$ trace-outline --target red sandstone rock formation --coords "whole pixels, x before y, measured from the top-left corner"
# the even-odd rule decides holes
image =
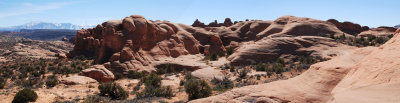
[[[397,30],[396,29],[392,27],[388,27],[383,26],[376,28],[366,31],[362,32],[357,36],[362,37],[374,36],[379,37],[386,37],[390,35],[395,34],[393,33]]]
[[[225,52],[225,49],[219,36],[211,32],[205,31],[201,28],[195,28],[181,24],[177,24],[166,21],[156,21],[154,22],[147,20],[142,16],[137,15],[133,15],[120,20],[113,20],[105,22],[92,29],[78,31],[75,44],[74,50],[67,55],[71,57],[82,54],[89,56],[96,56],[95,63],[100,64],[106,63],[110,70],[115,71],[126,71],[130,69],[138,70],[140,71],[146,69],[142,66],[147,66],[154,60],[157,58],[168,57],[177,57],[181,55],[194,54],[200,53],[200,49],[207,45],[210,45],[211,49],[208,50],[211,52]],[[197,33],[196,35],[192,35],[192,33]]]
[[[334,19],[328,19],[330,20],[326,20],[331,23],[332,23],[338,27],[336,28],[338,28],[342,31],[349,34],[356,35],[364,31],[370,30],[369,29],[369,27],[367,26],[361,26],[358,24],[357,24],[350,22],[340,22]]]
[[[203,27],[201,28],[210,27],[219,27],[223,26],[228,27],[232,25],[233,25],[233,24],[230,18],[226,18],[224,22],[222,23],[218,23],[216,19],[215,21],[210,23],[207,25],[205,25],[205,24],[201,22],[197,19],[195,21],[192,25],[194,27]]]

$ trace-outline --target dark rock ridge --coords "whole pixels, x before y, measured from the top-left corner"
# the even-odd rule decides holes
[[[216,19],[215,21],[210,23],[207,25],[205,25],[205,24],[201,22],[197,19],[195,21],[192,25],[194,27],[203,27],[201,28],[208,27],[219,27],[223,26],[228,27],[232,25],[233,25],[233,24],[230,18],[226,18],[224,22],[222,23],[218,23]]]

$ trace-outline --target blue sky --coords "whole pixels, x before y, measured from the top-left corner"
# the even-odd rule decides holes
[[[12,26],[19,25],[33,21],[37,21],[61,23],[71,23],[80,25],[85,24],[98,24],[111,19],[122,19],[127,16],[134,14],[142,15],[151,20],[166,20],[174,22],[187,24],[191,25],[196,18],[203,22],[208,23],[215,20],[222,22],[227,16],[235,21],[249,19],[273,20],[281,16],[288,15],[303,17],[308,17],[322,20],[326,20],[332,18],[342,21],[349,21],[373,27],[382,26],[392,26],[400,24],[400,15],[398,10],[400,10],[400,0],[0,0],[0,27]]]

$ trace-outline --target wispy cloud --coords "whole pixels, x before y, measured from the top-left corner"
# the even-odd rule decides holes
[[[28,14],[39,13],[50,10],[61,8],[67,5],[69,5],[73,3],[74,2],[60,2],[56,3],[51,3],[41,4],[25,3],[19,4],[18,7],[15,7],[11,8],[1,11],[0,12],[0,18],[4,18],[7,17],[23,15]],[[1,1],[0,3],[1,5]]]

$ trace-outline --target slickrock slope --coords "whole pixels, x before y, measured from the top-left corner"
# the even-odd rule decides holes
[[[260,40],[265,37],[272,35],[275,37],[278,36],[328,36],[329,34],[333,34],[337,36],[343,35],[343,32],[339,30],[336,26],[331,23],[324,21],[308,18],[289,16],[283,16],[273,21],[266,21],[256,20],[241,22],[235,24],[229,27],[205,28],[206,29],[219,34],[225,46],[229,45],[232,41],[236,42],[255,41]],[[352,37],[354,36],[344,33],[348,37]]]
[[[387,37],[389,35],[395,34],[393,33],[397,30],[396,29],[392,27],[387,27],[383,26],[381,27],[376,28],[366,31],[362,32],[357,36],[364,37],[372,36],[381,37]]]
[[[261,21],[257,21],[243,22],[244,23],[249,23],[244,25],[250,25],[250,28],[245,35],[252,38],[246,40],[246,37],[240,36],[236,37],[244,41],[257,39],[261,39],[253,43],[253,42],[244,43],[238,48],[234,54],[228,57],[228,61],[229,59],[233,65],[240,65],[256,63],[263,62],[271,62],[276,60],[277,58],[285,56],[289,56],[289,58],[295,56],[308,56],[317,51],[323,48],[318,48],[306,50],[300,50],[301,48],[305,48],[322,47],[329,48],[343,46],[332,39],[321,37],[322,36],[327,36],[330,34],[337,36],[345,35],[347,37],[354,37],[354,36],[344,33],[337,28],[332,24],[328,22],[324,21],[317,20],[309,18],[305,18],[289,16],[284,16],[279,18],[272,22]],[[226,35],[233,36],[236,34],[240,34],[244,31],[242,26],[237,33],[228,33],[220,32],[222,40],[225,42]],[[239,23],[230,27],[231,29],[241,24],[243,23]],[[253,27],[253,24],[258,25]],[[251,32],[253,31],[259,31],[257,32]],[[266,26],[259,26],[264,25]]]
[[[400,54],[397,52],[400,51],[400,42],[399,29],[396,35],[390,40],[371,53],[355,65],[351,70],[333,90],[332,92],[333,96],[331,102],[344,103],[342,102],[353,103],[374,103],[378,102],[385,103],[394,103],[400,101],[400,69],[398,68],[400,64]]]
[[[291,79],[264,84],[237,88],[219,95],[192,101],[190,103],[197,103],[234,102],[291,102],[298,103],[315,102],[354,103],[374,103],[378,102],[383,103],[394,103],[399,101],[400,79],[400,73],[398,67],[400,64],[400,54],[398,54],[400,42],[399,29],[393,38],[383,45],[379,47],[368,47],[356,49],[348,51],[344,51],[343,55],[334,58],[328,61],[318,63],[313,65],[304,73],[296,77]]]
[[[327,49],[339,47],[345,47],[347,46],[336,42],[332,39],[323,37],[313,36],[297,36],[295,37],[272,37],[263,39],[253,43],[249,43],[245,44],[237,49],[235,53],[228,57],[228,60],[230,60],[232,65],[248,65],[258,63],[264,63],[276,61],[279,58],[294,58],[298,56],[308,56],[320,52],[324,51],[324,49]],[[310,49],[303,49],[308,48]],[[320,56],[322,55],[317,55]]]

